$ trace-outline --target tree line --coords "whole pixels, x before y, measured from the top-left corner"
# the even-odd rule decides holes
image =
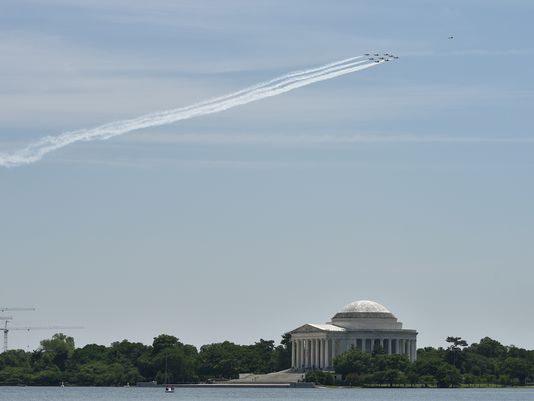
[[[334,366],[337,376],[327,373],[315,371],[306,373],[306,380],[324,384],[338,384],[362,386],[412,386],[433,387],[484,386],[522,386],[534,383],[534,351],[512,346],[505,346],[493,339],[486,337],[468,346],[467,342],[460,337],[450,337],[446,339],[449,347],[428,347],[417,350],[417,361],[411,363],[405,355],[387,355],[382,348],[375,349],[373,353],[364,353],[355,348],[334,358]]]
[[[58,385],[62,383],[69,385],[98,386],[119,386],[154,381],[161,383],[193,383],[215,379],[230,379],[237,378],[240,372],[266,373],[290,368],[291,353],[288,335],[283,336],[280,344],[276,346],[274,341],[261,339],[252,345],[238,345],[228,341],[206,345],[198,349],[192,345],[184,344],[175,336],[163,334],[154,338],[152,346],[125,340],[113,343],[108,347],[101,345],[91,344],[76,349],[73,337],[58,333],[40,343],[40,347],[36,351],[12,350],[0,354],[0,385]]]
[[[0,354],[0,385],[58,385],[63,382],[67,385],[102,386],[119,386],[154,381],[160,383],[193,383],[237,378],[240,373],[266,373],[288,369],[291,364],[291,346],[289,334],[284,334],[278,346],[273,340],[260,340],[251,345],[239,345],[228,341],[205,345],[199,348],[180,342],[177,337],[165,334],[155,337],[151,345],[124,340],[107,346],[91,344],[76,348],[73,338],[60,333],[40,342],[40,348],[34,351],[13,350]],[[306,380],[324,384],[367,386],[410,386],[439,387],[513,385],[523,386],[534,383],[534,351],[512,346],[506,346],[488,337],[469,345],[460,337],[447,337],[448,346],[438,348],[428,347],[417,350],[417,361],[411,363],[405,355],[388,355],[378,346],[371,354],[354,349],[339,355],[334,360],[335,375],[331,372],[311,371],[306,373]]]

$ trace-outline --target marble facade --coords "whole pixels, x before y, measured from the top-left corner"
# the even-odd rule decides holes
[[[365,352],[372,352],[380,346],[387,354],[396,354],[405,355],[412,361],[416,361],[417,342],[417,330],[402,329],[402,323],[384,306],[372,301],[356,301],[347,305],[326,324],[305,324],[290,332],[292,345],[292,370],[301,371],[317,369],[322,370],[332,370],[334,357],[342,353],[355,348]]]

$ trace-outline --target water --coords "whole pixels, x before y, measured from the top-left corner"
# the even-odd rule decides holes
[[[534,401],[534,388],[528,389],[389,389],[263,389],[227,389],[215,388],[211,389],[177,388],[174,394],[165,394],[163,388],[104,388],[68,387],[64,388],[54,387],[0,387],[0,401],[119,401],[123,400],[136,401],[157,401],[161,400],[172,401],[275,401],[279,400],[298,401],[445,401]]]

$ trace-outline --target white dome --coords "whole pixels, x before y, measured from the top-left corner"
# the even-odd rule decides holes
[[[343,313],[361,312],[366,313],[391,313],[386,307],[376,302],[367,300],[358,300],[360,301],[355,301],[348,304],[344,306],[340,312]]]
[[[355,329],[368,329],[373,330],[377,329],[392,330],[402,329],[402,323],[398,321],[396,317],[384,306],[376,302],[367,300],[359,300],[346,305],[332,318],[331,324],[345,328],[350,330]]]

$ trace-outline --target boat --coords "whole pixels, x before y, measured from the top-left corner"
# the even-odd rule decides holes
[[[165,393],[174,393],[174,386],[173,386],[170,384],[168,384],[168,372],[167,365],[168,355],[166,352],[165,361]]]
[[[175,390],[173,386],[169,385],[166,385],[165,389],[165,393],[174,393]]]

